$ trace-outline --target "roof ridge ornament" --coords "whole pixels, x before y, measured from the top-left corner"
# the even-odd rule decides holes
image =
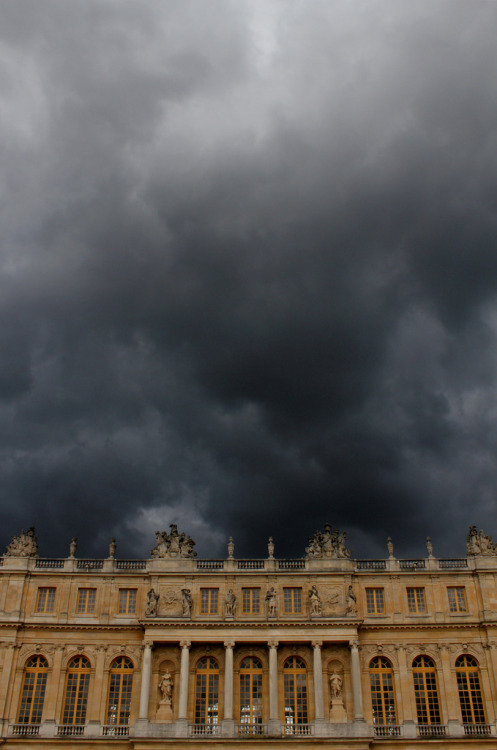
[[[38,545],[34,527],[32,525],[26,533],[23,528],[19,534],[14,536],[6,549],[4,556],[9,557],[38,557]]]
[[[342,558],[350,558],[351,552],[346,545],[346,532],[332,529],[331,524],[326,523],[324,527],[324,532],[316,531],[313,536],[308,538],[308,545],[305,550],[307,558],[333,559]]]
[[[166,531],[160,532],[156,531],[156,545],[151,551],[151,558],[195,558],[197,553],[193,550],[195,543],[190,536],[182,532],[178,533],[177,524],[170,524],[170,531],[169,535]]]

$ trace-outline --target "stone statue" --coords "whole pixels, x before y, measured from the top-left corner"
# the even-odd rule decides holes
[[[157,531],[156,534],[156,545],[151,551],[151,558],[182,558],[195,557],[196,553],[193,549],[195,543],[190,536],[178,532],[177,524],[170,524],[170,533]]]
[[[266,592],[265,602],[266,600],[267,604],[268,616],[275,616],[277,611],[277,600],[276,593],[273,586]]]
[[[393,556],[394,550],[394,546],[391,538],[390,535],[387,539],[387,550],[390,558],[394,557]]]
[[[426,539],[426,547],[428,554],[429,557],[433,557],[433,545],[429,536],[427,536]]]
[[[335,700],[341,697],[343,686],[343,680],[341,676],[335,671],[330,675],[329,682],[330,680],[330,684],[331,704]]]
[[[228,548],[228,559],[233,559],[235,546],[234,541],[232,536],[229,537],[228,545],[227,550]]]
[[[352,587],[350,584],[346,595],[345,604],[346,604],[345,611],[346,616],[352,616],[357,614],[357,599]]]
[[[70,544],[69,555],[70,558],[74,558],[76,553],[77,547],[77,538],[74,536],[71,540]]]
[[[346,544],[346,532],[340,532],[338,529],[333,531],[331,526],[328,522],[324,528],[324,532],[316,531],[314,535],[308,539],[308,545],[305,551],[308,558],[350,558],[351,553]]]
[[[109,546],[109,559],[114,559],[117,546],[115,538],[112,538],[110,543]]]
[[[273,537],[269,537],[268,544],[268,555],[269,559],[274,559],[274,555],[275,547],[273,539]]]
[[[193,604],[193,600],[190,589],[181,589],[182,597],[182,612],[183,616],[191,616]]]
[[[38,557],[38,545],[34,527],[30,527],[27,532],[21,531],[19,535],[15,535],[7,547],[4,557]]]
[[[226,595],[225,604],[225,616],[234,616],[236,608],[236,602],[237,604],[236,596],[230,588]]]
[[[147,596],[147,603],[145,612],[145,616],[150,617],[157,616],[158,610],[158,604],[160,595],[155,592],[153,588],[148,591]]]
[[[171,705],[172,697],[173,685],[174,685],[172,677],[169,671],[166,671],[161,680],[159,684],[159,688],[162,694],[162,698],[161,703]]]
[[[310,612],[311,616],[314,615],[322,615],[322,605],[321,600],[315,585],[314,584],[309,592],[310,606],[311,610]]]
[[[477,531],[476,526],[471,526],[467,536],[467,552],[468,556],[474,556],[483,555],[485,556],[497,554],[497,544],[493,544],[490,536],[484,534],[483,530]]]

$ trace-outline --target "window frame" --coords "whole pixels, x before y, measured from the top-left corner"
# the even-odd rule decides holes
[[[366,587],[365,591],[366,595],[366,610],[368,615],[385,614],[385,600],[384,587]]]
[[[49,667],[47,659],[41,655],[36,655],[27,659],[23,671],[23,677],[17,714],[17,724],[34,724],[38,725],[42,723],[44,705]]]
[[[409,614],[427,614],[428,610],[427,607],[426,592],[425,587],[415,586],[411,587],[407,587],[406,589],[408,609]]]
[[[425,654],[421,654],[413,660],[412,667],[417,723],[423,725],[439,725],[443,723],[437,672],[436,665],[433,659]],[[426,717],[426,721],[420,721],[420,717],[423,713]],[[420,660],[423,660],[423,664],[419,666],[415,663]]]
[[[193,717],[195,725],[214,726],[219,725],[220,719],[220,689],[221,675],[218,660],[211,656],[203,656],[197,662],[195,670],[195,689],[194,696]]]
[[[107,725],[118,726],[128,725],[130,721],[132,693],[133,687],[134,666],[132,660],[126,656],[121,656],[115,658],[110,665],[105,716]],[[111,711],[111,696],[117,693],[117,697],[114,701],[116,706],[115,711]]]
[[[309,712],[310,706],[308,688],[308,671],[306,663],[300,656],[293,655],[284,660],[282,671],[283,675],[283,692],[282,690],[284,711],[283,722],[283,734],[285,734],[285,727],[289,727],[286,733],[293,734],[293,727],[303,725],[309,724]]]
[[[118,604],[117,613],[120,615],[132,615],[136,614],[138,590],[137,588],[123,588],[118,589]]]
[[[217,615],[219,612],[219,588],[209,587],[202,587],[200,590],[200,615]]]
[[[455,666],[458,693],[462,722],[466,725],[487,724],[487,718],[484,695],[482,689],[481,676],[478,661],[473,657],[468,654],[463,654],[456,659]],[[477,714],[480,720],[476,721]],[[465,663],[460,663],[463,659]]]
[[[373,718],[373,724],[382,726],[393,725],[397,724],[397,710],[395,690],[394,670],[390,660],[382,656],[377,656],[370,660],[369,668],[370,686],[371,703]],[[392,701],[389,700],[389,694],[391,694]],[[379,717],[383,721],[377,721]],[[393,712],[390,710],[393,705]]]
[[[303,610],[302,605],[302,587],[293,586],[293,587],[288,586],[283,588],[283,592],[284,614],[302,614]]]
[[[95,614],[96,610],[97,587],[79,587],[78,589],[76,605],[76,615],[82,615]]]
[[[55,607],[56,587],[48,586],[39,586],[37,590],[37,595],[35,607],[35,614],[51,614],[55,612]]]
[[[260,587],[242,587],[242,614],[261,614],[261,591]]]
[[[464,614],[468,613],[467,599],[466,594],[466,586],[448,586],[447,591],[449,606],[449,612],[452,614]]]
[[[61,714],[61,724],[65,726],[80,726],[86,724],[86,717],[88,706],[90,675],[91,675],[91,664],[88,658],[83,655],[78,655],[70,660],[67,667]],[[74,721],[77,717],[80,721]]]

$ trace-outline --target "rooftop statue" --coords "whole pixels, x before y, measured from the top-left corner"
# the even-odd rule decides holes
[[[307,558],[350,558],[351,551],[346,547],[346,532],[341,532],[337,529],[332,531],[331,525],[327,523],[324,528],[324,532],[316,531],[314,535],[308,539],[309,544],[306,548],[306,552]]]
[[[190,536],[178,532],[176,524],[170,524],[170,533],[156,531],[156,545],[151,551],[151,558],[181,558],[196,557],[196,553],[193,549],[195,543]]]
[[[38,557],[38,545],[34,527],[30,527],[27,532],[21,531],[20,535],[15,535],[7,547],[5,554],[5,556],[20,557]]]
[[[489,555],[497,555],[497,544],[492,543],[492,540],[490,536],[484,534],[483,530],[477,531],[476,526],[471,526],[467,536],[467,552],[468,556]]]

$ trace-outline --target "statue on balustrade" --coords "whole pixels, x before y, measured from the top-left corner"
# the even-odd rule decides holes
[[[158,612],[158,604],[160,595],[155,592],[153,588],[148,591],[147,596],[147,603],[145,612],[145,616],[150,617],[157,616]]]
[[[267,610],[269,616],[276,616],[277,612],[277,600],[276,593],[274,587],[271,587],[266,594],[265,600],[267,603]]]
[[[169,534],[165,531],[162,532],[156,531],[156,545],[151,551],[151,558],[187,558],[196,557],[196,553],[193,549],[195,543],[189,536],[184,533],[179,533],[176,524],[171,524]]]
[[[30,527],[27,532],[21,531],[19,535],[15,535],[7,547],[4,557],[38,557],[38,545],[34,527]]]
[[[332,530],[331,524],[327,523],[324,528],[324,532],[316,531],[314,535],[308,539],[308,545],[305,551],[308,558],[336,558],[350,558],[351,553],[346,544],[346,532],[340,532],[338,529]]]
[[[236,601],[236,596],[230,588],[226,595],[225,606],[225,616],[234,616],[235,614],[237,599]]]
[[[475,556],[482,555],[486,556],[493,555],[497,555],[497,544],[494,544],[490,536],[484,534],[483,530],[477,531],[476,525],[470,527],[467,537],[467,552],[468,556]]]
[[[193,604],[193,600],[190,589],[181,589],[182,599],[182,612],[183,616],[191,616]]]
[[[321,600],[315,585],[314,584],[309,592],[310,606],[310,612],[311,616],[314,615],[322,615],[322,605]]]

